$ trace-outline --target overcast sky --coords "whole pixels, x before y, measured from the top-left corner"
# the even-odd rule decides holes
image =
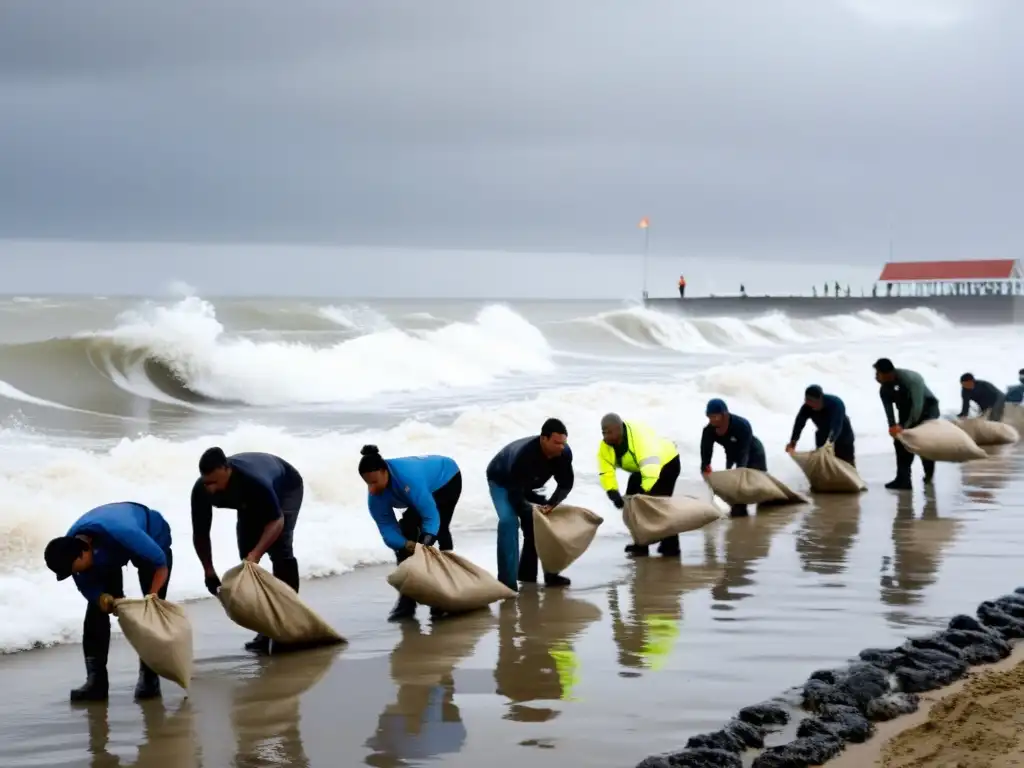
[[[892,233],[898,255],[908,259],[1018,256],[1024,240],[1020,217],[1024,138],[1024,2],[1020,0],[421,0],[173,0],[4,0],[0,19],[0,238],[373,245],[412,248],[637,253],[643,241],[636,222],[649,215],[652,254],[701,260],[705,270],[719,258],[788,259],[810,265],[882,262]],[[136,250],[116,271],[123,282],[175,277],[202,284],[202,265],[183,256],[177,271]],[[12,270],[30,286],[63,278],[41,264]],[[538,281],[532,269],[550,261],[525,257],[510,279]],[[380,264],[347,264],[362,286]],[[18,251],[0,248],[8,267]]]

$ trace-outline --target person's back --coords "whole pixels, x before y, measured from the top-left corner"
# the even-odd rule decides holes
[[[68,531],[67,536],[86,534],[101,537],[109,555],[121,566],[127,564],[131,551],[131,544],[141,535],[146,535],[162,548],[167,549],[172,545],[171,529],[164,517],[158,512],[136,502],[116,502],[97,507],[86,513],[75,522]]]
[[[267,484],[276,492],[289,490],[302,483],[301,476],[293,466],[283,459],[273,454],[258,452],[245,452],[228,456],[229,467],[239,470],[250,478],[262,483]]]
[[[442,487],[460,471],[455,461],[449,457],[438,455],[424,455],[387,459],[386,463],[392,475],[392,484],[398,489],[413,485],[421,486],[431,492],[435,491]]]
[[[507,444],[494,455],[488,465],[486,471],[486,477],[488,481],[505,488],[511,488],[523,478],[516,477],[519,468],[532,452],[535,443],[539,455],[539,437],[534,435],[515,440]]]

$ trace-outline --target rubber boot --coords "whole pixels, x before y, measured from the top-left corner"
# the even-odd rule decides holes
[[[430,616],[432,620],[442,619],[448,615],[448,613],[442,609],[435,607],[430,607]]]
[[[935,470],[935,462],[928,460],[922,460],[922,464],[924,469],[924,484],[932,484]]]
[[[417,605],[415,601],[408,597],[404,596],[400,596],[396,602],[388,617],[388,622],[400,621],[405,619],[414,617]]]
[[[159,698],[161,695],[160,678],[155,672],[140,660],[138,678],[134,692],[134,696],[137,701]]]
[[[626,554],[632,557],[647,557],[649,554],[649,547],[646,545],[630,544],[625,547]]]
[[[658,552],[664,557],[679,557],[681,554],[679,538],[677,535],[667,537],[660,542],[658,546]]]
[[[570,585],[571,581],[566,577],[556,574],[545,572],[544,577],[545,586],[551,588],[566,587]]]
[[[249,642],[245,643],[244,647],[247,651],[260,654],[267,654],[270,650],[270,638],[258,633]]]
[[[885,484],[885,489],[896,490],[911,490],[912,486],[910,478],[903,475],[898,475],[893,480]]]
[[[85,664],[87,676],[85,684],[78,688],[71,690],[70,695],[70,702],[83,702],[106,701],[108,697],[109,683],[105,660],[89,657],[85,657]]]
[[[737,517],[747,517],[749,514],[747,505],[743,504],[739,504],[730,506],[730,517],[736,518]]]

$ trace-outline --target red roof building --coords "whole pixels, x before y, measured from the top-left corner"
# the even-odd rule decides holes
[[[1018,261],[1013,259],[995,260],[943,261],[897,262],[887,263],[878,278],[879,282],[894,283],[923,283],[1021,280],[1022,276],[1021,269]]]

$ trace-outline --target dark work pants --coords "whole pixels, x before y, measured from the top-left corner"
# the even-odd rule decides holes
[[[437,537],[438,548],[442,551],[449,551],[453,549],[453,543],[450,531],[450,526],[454,511],[461,496],[462,484],[461,472],[457,472],[447,483],[432,494],[436,506],[440,516],[440,522]],[[408,507],[399,520],[399,527],[407,540],[418,541],[422,533],[422,519],[418,510],[413,507]],[[396,553],[397,560],[400,564],[411,555],[406,549],[398,549]]]
[[[678,455],[662,466],[658,479],[646,495],[665,497],[672,497],[681,470],[680,459]],[[626,495],[644,495],[645,493],[642,488],[642,476],[640,472],[630,474],[627,484]],[[667,537],[659,542],[659,551],[665,554],[675,554],[679,552],[679,541],[678,534]]]
[[[1006,402],[1005,396],[1000,396],[989,411],[988,421],[999,422],[1002,420]]]
[[[855,458],[854,439],[843,434],[838,441],[833,444],[835,456],[855,467]],[[827,441],[828,433],[823,431],[818,431],[815,436],[817,449],[823,447]]]
[[[296,490],[281,496],[280,502],[284,520],[284,527],[280,535],[267,551],[272,563],[273,574],[298,592],[299,586],[298,564],[293,551],[293,541],[294,531],[303,498],[303,485]],[[240,560],[244,559],[260,541],[266,524],[255,523],[245,518],[243,512],[239,512],[236,527],[236,535]]]
[[[915,455],[906,449],[900,440],[894,438],[894,447],[896,455],[897,471],[897,479],[905,479],[909,480]],[[916,424],[906,426],[905,429],[910,429],[921,424],[925,421],[939,418],[940,414],[937,402],[931,401],[925,407],[920,420]],[[935,467],[935,461],[922,458],[921,461],[924,472],[926,478],[931,478],[934,473]]]
[[[96,659],[101,666],[106,666],[108,655],[111,631],[110,626],[110,616],[100,609],[96,601],[90,601],[87,606],[83,628],[83,651],[85,657]],[[96,582],[102,592],[117,598],[124,598],[123,568],[112,568],[96,572]],[[137,566],[139,583],[143,595],[147,594],[152,584],[155,568],[149,563],[133,564]],[[165,551],[169,571],[173,570],[172,550],[168,547]],[[170,580],[170,572],[167,582],[159,592],[159,597],[165,599]]]

